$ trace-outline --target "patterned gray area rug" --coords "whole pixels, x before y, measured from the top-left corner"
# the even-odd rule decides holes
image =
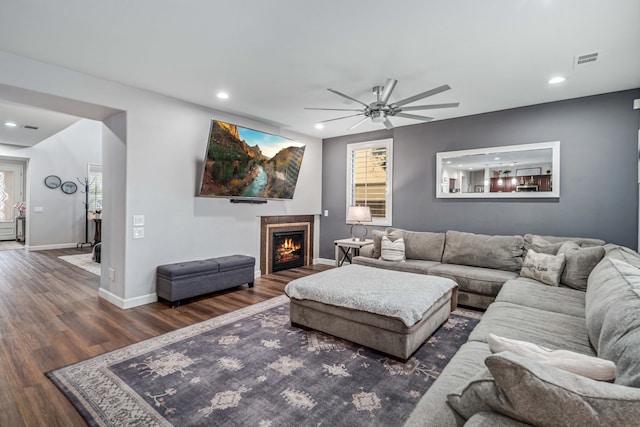
[[[397,362],[376,351],[314,331],[304,330],[290,326],[288,297],[282,296],[47,373],[48,377],[55,383],[92,426],[190,426],[194,425],[239,426],[347,425],[351,426],[402,425],[418,402],[478,322],[479,315],[475,312],[457,310],[443,326],[405,363]]]

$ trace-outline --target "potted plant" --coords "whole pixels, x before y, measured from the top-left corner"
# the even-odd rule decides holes
[[[23,218],[25,214],[26,208],[26,203],[24,202],[19,202],[14,205],[14,206],[18,211],[18,216],[19,218]]]
[[[505,170],[501,172],[503,173],[505,177],[508,177],[511,172],[511,170]]]
[[[551,174],[551,170],[549,169],[547,169],[546,172],[547,175]]]

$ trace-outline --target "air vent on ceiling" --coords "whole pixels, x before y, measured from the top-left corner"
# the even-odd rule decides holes
[[[23,127],[24,129],[37,130],[40,128],[37,126],[28,125],[24,125]]]
[[[598,58],[599,53],[598,52],[595,52],[591,53],[582,55],[578,55],[574,57],[574,67],[588,64],[596,62]]]

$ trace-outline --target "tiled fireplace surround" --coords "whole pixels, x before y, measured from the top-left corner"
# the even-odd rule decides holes
[[[313,260],[313,247],[314,215],[292,215],[290,216],[262,216],[260,230],[260,270],[262,275],[269,274],[272,272],[272,259],[271,255],[272,245],[272,234],[275,232],[300,231],[305,231],[305,243],[304,266],[311,265]]]

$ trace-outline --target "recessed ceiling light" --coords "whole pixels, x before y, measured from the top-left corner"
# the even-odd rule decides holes
[[[228,93],[224,92],[225,91],[221,91],[217,93],[217,97],[220,99],[228,99],[229,97]]]
[[[446,164],[451,164],[452,162],[451,161],[447,161]]]
[[[324,125],[321,123],[316,123],[316,129],[324,129]]]
[[[565,81],[565,78],[561,76],[557,76],[552,78],[547,82],[550,84],[556,84],[561,83]]]
[[[10,127],[16,127],[17,125],[16,123],[12,122],[5,122],[5,126]]]
[[[495,157],[494,160],[500,160],[500,157]]]

